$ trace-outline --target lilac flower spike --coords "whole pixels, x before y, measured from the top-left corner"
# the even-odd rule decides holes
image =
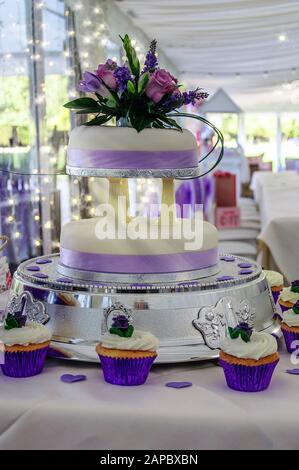
[[[198,89],[187,92],[183,92],[184,104],[186,105],[190,104],[195,105],[195,104],[197,100],[205,99],[210,95],[206,92],[199,91],[199,89]]]
[[[114,71],[114,75],[116,79],[120,92],[122,92],[126,90],[127,86],[127,82],[132,79],[131,74],[129,68],[126,66],[120,66]]]
[[[156,51],[157,41],[155,40],[153,40],[150,45],[149,51],[147,52],[146,57],[144,64],[144,68],[142,72],[143,73],[153,71],[157,68],[158,64],[158,61],[156,55]]]

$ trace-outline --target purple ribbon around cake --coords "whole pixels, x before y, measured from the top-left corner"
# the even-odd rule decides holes
[[[60,258],[63,265],[76,269],[87,271],[110,273],[138,274],[161,273],[196,270],[210,267],[216,265],[218,261],[218,252],[217,248],[210,249],[202,252],[186,251],[182,253],[155,255],[123,255],[90,253],[61,248]]]
[[[198,154],[196,149],[187,150],[157,151],[121,150],[102,150],[80,149],[69,148],[68,151],[68,165],[77,167],[90,168],[113,169],[121,169],[125,168],[130,169],[167,169],[190,168],[197,167],[198,163]]]

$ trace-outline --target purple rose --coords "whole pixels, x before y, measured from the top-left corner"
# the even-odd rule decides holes
[[[112,323],[112,327],[118,328],[121,329],[127,329],[129,326],[129,319],[124,315],[121,314],[114,317]]]
[[[96,72],[97,75],[104,84],[112,90],[117,90],[118,86],[116,78],[114,74],[114,72],[117,68],[117,63],[111,60],[107,60],[105,64],[100,64]]]
[[[177,81],[170,73],[163,69],[158,69],[151,75],[147,86],[145,90],[146,95],[155,103],[158,103],[162,99],[165,94],[173,92],[177,87]]]
[[[93,73],[87,71],[83,73],[83,80],[80,81],[78,85],[78,90],[82,92],[92,92],[90,93],[99,92],[100,94],[104,94],[102,92],[104,88],[103,83],[102,85],[101,80]]]

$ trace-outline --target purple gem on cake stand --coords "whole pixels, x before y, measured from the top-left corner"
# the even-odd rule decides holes
[[[68,283],[72,283],[72,280],[68,278],[64,277],[60,277],[56,279],[58,280],[56,281],[61,282]]]
[[[241,269],[238,274],[241,275],[245,275],[252,274],[253,272],[253,270],[245,269]]]
[[[252,264],[250,263],[242,262],[244,263],[240,263],[239,262],[238,267],[243,268],[251,268],[252,266]]]
[[[52,260],[50,259],[45,258],[41,258],[37,260],[36,259],[36,264],[47,264],[52,263]]]
[[[37,266],[31,265],[33,266],[28,266],[25,268],[29,271],[35,272],[40,271],[40,268]]]
[[[225,275],[221,276],[216,278],[217,281],[226,281],[233,280],[234,278],[233,276]]]
[[[231,255],[226,255],[228,256],[224,256],[220,257],[220,260],[228,262],[233,262],[235,261],[235,257]]]
[[[47,279],[49,276],[43,273],[37,273],[36,272],[35,277],[42,279]]]

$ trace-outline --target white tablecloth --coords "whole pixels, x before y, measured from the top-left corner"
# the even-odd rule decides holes
[[[294,172],[271,173],[269,172],[256,172],[253,176],[252,187],[254,191],[256,201],[259,205],[262,230],[259,237],[265,244],[268,248],[270,253],[262,251],[259,260],[264,267],[268,269],[279,269],[289,282],[299,277],[299,253],[298,249],[299,243],[299,175]]]
[[[285,171],[277,173],[274,173],[270,171],[257,171],[253,174],[251,184],[251,188],[254,194],[254,198],[258,205],[261,203],[263,196],[263,190],[268,187],[274,187],[278,189],[287,187],[294,182],[294,183],[299,185],[299,175],[294,171]]]
[[[138,387],[119,387],[104,383],[99,366],[87,364],[48,360],[44,371],[40,376],[24,379],[5,378],[0,372],[0,449],[203,449],[272,449],[299,448],[299,377],[286,374],[285,369],[293,368],[288,355],[283,352],[270,388],[266,392],[254,393],[243,393],[230,390],[226,386],[221,368],[212,363],[196,363],[173,366],[154,366],[146,384]],[[67,384],[60,381],[60,376],[65,373],[87,374],[87,381]],[[165,382],[176,381],[193,381],[193,387],[178,390],[165,387]]]

